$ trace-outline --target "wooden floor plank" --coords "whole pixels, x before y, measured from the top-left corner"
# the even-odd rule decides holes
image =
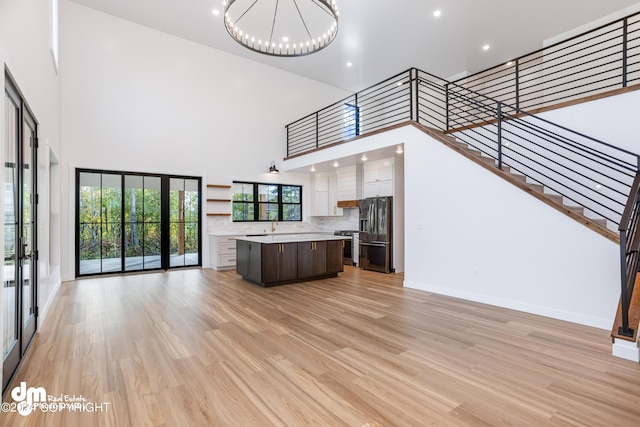
[[[611,356],[610,332],[519,312],[404,288],[402,274],[381,274],[348,267],[337,278],[266,288],[245,282],[235,272],[194,269],[118,277],[90,278],[62,284],[44,324],[13,383],[45,388],[48,395],[79,395],[94,403],[109,402],[108,411],[88,413],[71,412],[45,413],[37,411],[26,417],[13,413],[0,413],[0,426],[371,426],[637,426],[640,419],[640,365]]]

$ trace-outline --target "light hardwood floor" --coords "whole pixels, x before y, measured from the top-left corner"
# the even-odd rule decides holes
[[[402,288],[402,275],[386,275],[349,268],[338,278],[263,289],[242,280],[235,272],[194,269],[132,276],[87,279],[62,284],[47,320],[13,383],[45,388],[49,396],[78,395],[93,403],[109,402],[107,413],[44,413],[37,410],[28,416],[0,413],[1,426],[308,426],[640,426],[640,364],[612,357],[609,332],[513,311]]]

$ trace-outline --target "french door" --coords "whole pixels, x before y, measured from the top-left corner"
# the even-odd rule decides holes
[[[7,387],[35,334],[37,322],[37,276],[36,272],[37,260],[36,228],[37,198],[36,186],[37,178],[37,122],[8,74],[5,74],[5,114],[3,211],[4,221],[4,250],[2,307],[3,317],[3,393]]]
[[[76,276],[129,272],[201,265],[200,178],[150,174],[77,169],[76,174]]]

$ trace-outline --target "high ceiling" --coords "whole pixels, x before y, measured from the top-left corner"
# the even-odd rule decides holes
[[[184,38],[189,40],[351,91],[358,91],[411,67],[416,67],[445,78],[464,72],[475,72],[541,48],[543,41],[628,7],[630,12],[640,10],[640,3],[634,0],[395,0],[336,0],[340,14],[338,35],[333,43],[314,55],[291,58],[271,57],[247,50],[230,38],[225,29],[222,14],[214,16],[212,9],[223,10],[222,0],[71,0],[78,3],[133,22]],[[443,13],[437,18],[432,15],[436,9]],[[490,49],[483,51],[483,45],[491,45]]]

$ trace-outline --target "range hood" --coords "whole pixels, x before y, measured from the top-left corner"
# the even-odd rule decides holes
[[[344,200],[340,201],[337,201],[337,207],[340,208],[359,208],[359,200]]]

